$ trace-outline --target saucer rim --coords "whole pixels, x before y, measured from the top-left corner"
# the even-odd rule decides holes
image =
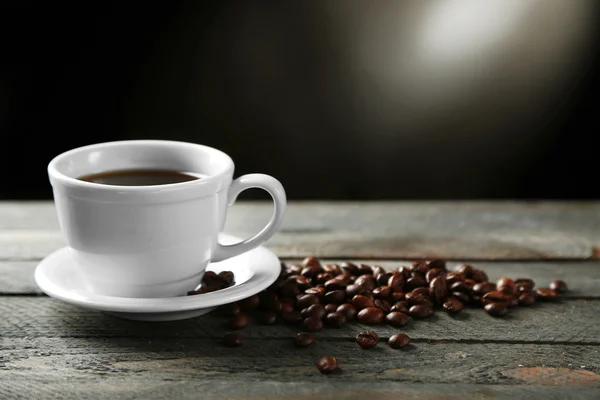
[[[241,255],[224,261],[229,263],[238,258],[251,268],[252,276],[238,285],[213,292],[189,296],[182,296],[163,298],[131,298],[110,296],[90,293],[82,294],[82,289],[78,292],[73,291],[52,279],[47,270],[54,264],[57,269],[65,262],[58,262],[69,256],[69,247],[65,246],[54,251],[42,259],[36,267],[34,275],[35,284],[46,294],[51,297],[76,306],[100,311],[126,313],[161,313],[190,311],[205,308],[213,307],[241,300],[257,293],[267,288],[276,280],[280,273],[280,260],[272,251],[263,246],[259,246]],[[220,234],[220,240],[228,240],[239,241],[243,239],[232,235]],[[247,256],[249,260],[244,260]]]

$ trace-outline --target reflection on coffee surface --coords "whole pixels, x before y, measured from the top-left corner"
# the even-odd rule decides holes
[[[156,169],[128,169],[126,170],[116,170],[87,175],[79,177],[79,180],[101,184],[124,186],[140,186],[161,185],[193,181],[202,177],[174,170]]]

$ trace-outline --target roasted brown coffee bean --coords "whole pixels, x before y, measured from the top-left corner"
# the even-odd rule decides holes
[[[292,297],[287,297],[283,296],[279,298],[279,300],[281,303],[285,303],[295,305],[296,303],[296,299]]]
[[[394,303],[390,309],[391,312],[396,312],[394,311],[401,312],[407,314],[409,310],[409,308],[408,301],[400,301],[395,303]]]
[[[382,310],[376,307],[370,307],[362,309],[358,312],[357,316],[357,320],[361,323],[371,325],[379,324],[383,322],[385,318],[385,314]]]
[[[507,308],[505,303],[492,302],[487,304],[486,304],[484,308],[487,313],[491,315],[496,317],[500,317],[506,314],[507,312]]]
[[[460,264],[456,266],[455,265],[454,271],[460,273],[464,275],[465,279],[471,279],[472,277],[473,272],[474,268],[471,265],[467,264]]]
[[[263,311],[259,316],[259,322],[266,325],[271,325],[275,323],[277,319],[277,315],[278,314],[273,311]]]
[[[354,276],[347,271],[346,270],[342,270],[342,272],[338,275],[337,275],[333,278],[335,279],[341,280],[349,284],[353,283],[354,279]]]
[[[321,264],[318,258],[314,257],[310,256],[312,257],[307,257],[302,261],[302,265],[306,267],[307,266],[312,266],[321,267]]]
[[[403,266],[399,266],[396,271],[393,271],[393,274],[396,273],[402,274],[404,278],[407,279],[411,276],[411,267]]]
[[[427,272],[428,272],[430,268],[427,262],[425,261],[416,261],[414,262],[413,262],[410,268],[412,273],[410,274],[415,273],[419,274],[424,277]]]
[[[445,271],[447,267],[446,266],[446,261],[441,259],[435,259],[427,262],[429,269],[439,269],[443,271]]]
[[[441,269],[435,268],[436,269],[431,269],[427,272],[426,277],[426,282],[429,283],[430,283],[433,278],[446,274],[446,272]]]
[[[375,299],[374,302],[374,306],[381,309],[386,314],[390,312],[391,305],[387,300],[381,299]]]
[[[526,278],[519,278],[515,280],[514,281],[514,282],[517,287],[519,292],[526,291],[531,291],[535,287],[535,283],[533,280]]]
[[[310,278],[305,277],[301,275],[297,275],[295,278],[296,281],[299,289],[301,292],[313,286]]]
[[[231,328],[238,330],[241,329],[245,328],[248,324],[248,320],[246,316],[240,313],[234,315],[232,319],[230,324]]]
[[[391,325],[396,327],[400,327],[406,325],[409,321],[410,319],[408,315],[404,313],[395,311],[396,312],[391,312],[386,315],[386,319],[387,323]]]
[[[472,298],[466,293],[462,292],[453,292],[452,291],[451,296],[456,298],[464,304],[469,303]]]
[[[326,272],[318,274],[314,279],[313,277],[313,282],[317,284],[325,284],[327,281],[332,280],[333,280],[334,276],[334,275],[330,273],[329,273]]]
[[[297,324],[303,321],[303,317],[299,311],[293,310],[295,311],[292,311],[281,314],[282,319],[287,323],[290,324]]]
[[[398,333],[393,335],[388,339],[388,345],[392,348],[397,349],[402,348],[406,346],[410,343],[410,338],[405,334],[402,333]]]
[[[415,294],[420,294],[424,296],[424,297],[428,297],[430,296],[430,292],[429,287],[425,286],[426,287],[420,287],[413,290],[412,291],[411,293]]]
[[[443,308],[447,311],[451,313],[458,313],[462,311],[464,307],[462,302],[456,298],[454,297],[450,297],[447,301],[443,303]]]
[[[475,282],[479,283],[488,281],[488,277],[486,273],[484,271],[477,269],[473,269],[471,277]]]
[[[341,269],[347,271],[352,275],[358,275],[359,271],[359,267],[354,264],[350,262],[345,262],[340,265]]]
[[[371,266],[366,264],[361,264],[357,267],[359,268],[358,274],[361,275],[373,275],[373,270]]]
[[[434,278],[429,285],[430,294],[431,298],[435,304],[441,306],[445,301],[448,297],[448,292],[446,284],[445,276],[439,276]]]
[[[508,308],[512,308],[517,306],[519,305],[519,301],[517,296],[507,296],[506,301],[506,305]]]
[[[379,340],[378,335],[373,331],[367,330],[360,333],[356,336],[356,341],[359,345],[361,347],[364,349],[368,349],[372,348],[376,346]]]
[[[323,327],[323,323],[321,319],[313,317],[309,317],[305,319],[304,318],[303,325],[306,331],[313,332],[320,331]]]
[[[548,288],[539,288],[534,292],[536,292],[537,298],[538,300],[543,301],[554,300],[558,298],[558,294],[556,290]]]
[[[320,303],[318,296],[317,296],[313,294],[305,294],[307,295],[303,295],[298,298],[296,306],[298,309],[302,309],[307,308],[311,305]]]
[[[480,296],[482,296],[496,289],[496,285],[490,282],[481,282],[481,283],[474,284],[472,288],[472,292]]]
[[[405,298],[409,305],[423,304],[425,301],[425,296],[422,296],[424,295],[418,293],[410,292],[411,293],[406,293]]]
[[[377,287],[373,290],[373,296],[377,299],[382,299],[387,300],[390,298],[392,291],[391,287],[387,286],[383,286]]]
[[[451,285],[455,283],[456,282],[463,281],[466,279],[463,273],[458,272],[454,271],[455,272],[447,272],[446,277],[447,285]]]
[[[419,287],[427,286],[427,283],[424,278],[418,277],[412,277],[405,281],[405,287],[406,291],[411,291]]]
[[[374,307],[374,301],[369,298],[363,295],[357,295],[352,298],[351,303],[353,305],[359,310],[361,310],[368,307]]]
[[[354,283],[358,285],[363,286],[365,290],[370,291],[371,291],[376,287],[377,287],[374,277],[371,275],[361,275],[356,279]]]
[[[343,290],[333,290],[335,291],[328,292],[325,294],[324,299],[325,303],[329,303],[340,304],[344,302],[346,298],[346,292]]]
[[[227,334],[224,336],[222,341],[225,346],[230,347],[238,347],[242,345],[243,341],[242,336],[238,334],[232,333],[231,334]]]
[[[337,279],[331,279],[324,283],[326,291],[342,290],[346,290],[347,284],[347,283],[341,280]]]
[[[304,268],[303,269],[300,274],[306,278],[311,279],[317,275],[321,269],[320,267],[313,267],[309,266]]]
[[[479,296],[475,294],[471,294],[469,301],[469,303],[474,305],[479,306],[483,304],[482,300],[482,296]]]
[[[493,303],[501,303],[505,305],[506,305],[507,300],[507,296],[503,293],[497,290],[486,293],[482,298],[482,302],[485,307],[486,304]]]
[[[320,304],[314,304],[306,308],[301,311],[301,314],[304,318],[313,317],[318,319],[322,319],[326,314],[326,312],[324,306]]]
[[[348,321],[353,321],[358,311],[355,306],[349,303],[346,303],[339,306],[336,311],[340,313],[345,315]]]
[[[341,313],[336,311],[337,312],[332,312],[326,315],[325,320],[326,324],[330,326],[338,328],[346,324],[347,323],[347,319],[345,315]]]
[[[409,314],[412,318],[417,319],[424,319],[429,317],[433,314],[433,310],[429,305],[421,304],[416,304],[418,305],[413,305],[409,310]]]
[[[377,282],[377,276],[386,272],[385,271],[381,266],[376,265],[371,267],[372,271],[372,274],[375,278]]]
[[[223,305],[218,307],[218,310],[219,314],[227,316],[231,316],[237,314],[241,311],[241,308],[237,302],[233,302],[235,303],[231,303]]]
[[[496,284],[497,290],[508,296],[512,297],[517,296],[518,292],[518,288],[513,280],[507,277],[503,277],[498,280]]]
[[[281,305],[281,309],[278,313],[282,314],[293,311],[295,309],[293,304],[289,303],[285,302],[287,303],[282,302]]]
[[[363,286],[355,284],[351,284],[346,287],[346,293],[347,297],[351,298],[364,292],[365,292],[365,288]]]
[[[296,347],[307,347],[313,345],[315,342],[315,336],[309,333],[298,333],[294,339],[294,343]]]
[[[391,302],[394,303],[396,302],[405,300],[405,293],[403,292],[392,292],[390,298]]]
[[[450,287],[450,291],[453,292],[461,292],[468,293],[473,289],[469,287],[465,282],[460,281],[458,282],[454,282]]]
[[[294,297],[300,293],[300,290],[298,286],[297,282],[294,277],[294,280],[288,281],[284,283],[283,283],[279,289],[279,294],[283,296],[292,297]]]
[[[523,292],[519,295],[518,302],[519,300],[519,305],[524,306],[528,306],[533,305],[536,301],[536,296],[534,292],[530,291],[525,291],[527,292]]]
[[[293,264],[295,265],[290,265],[288,268],[288,270],[291,275],[299,275],[304,266],[300,264]]]
[[[309,288],[304,291],[304,294],[311,294],[315,295],[320,298],[320,297],[324,296],[325,292],[325,287],[323,286],[314,286],[316,287]]]
[[[394,272],[388,280],[387,285],[388,286],[394,291],[402,291],[404,286],[405,280],[405,279],[404,275],[398,272]]]
[[[326,304],[324,307],[327,314],[332,312],[336,312],[338,305],[334,303],[328,303],[330,304]]]
[[[387,286],[389,279],[392,275],[390,272],[386,272],[376,275],[376,281],[378,285],[383,286]]]
[[[558,293],[564,293],[568,291],[568,287],[566,283],[564,281],[560,280],[555,280],[550,283],[549,287],[554,290]]]
[[[205,271],[205,272],[202,279],[203,282],[208,282],[213,281],[217,279],[217,274],[213,271]]]
[[[322,357],[317,363],[317,367],[319,371],[323,374],[329,374],[337,370],[338,368],[338,362],[336,358],[332,357]]]
[[[323,270],[328,273],[330,273],[335,276],[339,275],[342,271],[340,267],[336,264],[325,264],[327,265],[323,266]]]

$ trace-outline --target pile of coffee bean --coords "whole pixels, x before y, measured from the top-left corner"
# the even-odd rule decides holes
[[[445,260],[417,261],[387,272],[380,266],[344,262],[340,264],[323,264],[316,257],[308,257],[298,264],[282,263],[279,277],[269,288],[244,300],[220,307],[220,313],[231,317],[230,328],[238,330],[249,324],[245,312],[258,312],[257,319],[262,324],[269,325],[282,321],[289,324],[302,326],[302,331],[294,339],[294,344],[299,347],[306,347],[315,343],[314,333],[326,327],[339,328],[354,320],[366,325],[387,324],[394,327],[404,327],[411,319],[418,320],[429,318],[439,309],[452,314],[460,313],[465,307],[481,307],[492,317],[502,317],[513,307],[533,305],[537,301],[551,301],[568,290],[566,283],[559,280],[553,281],[548,288],[535,288],[534,280],[523,278],[513,279],[504,276],[496,282],[490,282],[486,273],[468,264],[459,264],[450,271]],[[193,295],[221,289],[234,284],[234,275],[229,271],[218,273],[206,272],[200,289],[187,293]],[[379,338],[374,331],[369,330],[361,333],[355,339],[360,347],[367,349],[377,345]],[[389,338],[387,343],[392,348],[403,348],[411,341],[404,333],[397,333]],[[338,368],[337,360],[332,357],[323,357],[317,365],[321,372],[328,373]],[[243,339],[237,334],[229,334],[224,339],[224,344],[232,347],[241,345]]]

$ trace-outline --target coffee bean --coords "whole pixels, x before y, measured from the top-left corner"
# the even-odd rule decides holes
[[[326,314],[326,312],[324,306],[320,304],[314,304],[303,310],[302,309],[301,314],[304,318],[313,317],[318,319],[322,319]]]
[[[354,305],[348,303],[344,303],[337,308],[336,312],[338,312],[344,315],[345,315],[347,320],[350,321],[354,320],[355,317],[358,311]]]
[[[454,297],[450,297],[447,301],[443,303],[443,308],[447,311],[451,313],[458,313],[462,311],[464,307],[463,303],[461,301]]]
[[[237,330],[245,328],[248,324],[248,320],[246,316],[240,313],[239,313],[235,315],[234,315],[232,319],[230,324],[232,328]]]
[[[327,314],[332,312],[336,312],[338,305],[334,303],[328,303],[330,304],[326,304],[324,307]]]
[[[497,290],[501,292],[507,296],[517,296],[518,292],[518,288],[513,280],[507,277],[503,277],[498,280],[496,284]]]
[[[297,301],[296,307],[301,310],[302,309],[307,308],[311,305],[320,303],[319,297],[313,294],[306,294],[301,296],[300,296]]]
[[[205,271],[205,272],[202,278],[202,281],[207,283],[215,280],[218,279],[217,274],[213,271]]]
[[[409,309],[408,301],[401,301],[394,303],[390,309],[391,312],[401,312],[407,314]]]
[[[303,321],[303,320],[302,316],[300,312],[295,310],[281,314],[281,316],[286,323],[291,324],[297,324]]]
[[[371,291],[377,287],[374,277],[371,275],[361,275],[355,280],[355,284],[362,286],[366,290]]]
[[[385,313],[389,313],[390,312],[391,304],[386,300],[380,299],[376,299],[374,302],[374,306],[380,309]]]
[[[446,275],[446,279],[447,285],[451,285],[455,283],[456,282],[463,281],[466,279],[463,273],[458,272],[454,271],[455,272],[448,272]]]
[[[356,336],[356,341],[359,345],[361,347],[364,349],[368,349],[372,348],[376,346],[379,340],[378,335],[373,331],[367,330],[360,333]]]
[[[398,333],[393,335],[388,339],[388,345],[392,348],[397,349],[402,348],[406,346],[410,343],[410,338],[405,334],[402,333]]]
[[[363,286],[355,284],[351,284],[346,287],[346,294],[348,298],[351,298],[357,295],[361,294],[366,290]]]
[[[337,312],[332,312],[326,315],[325,320],[326,324],[330,326],[338,328],[346,324],[347,323],[347,319],[345,315],[341,313],[336,311]]]
[[[459,264],[461,265],[457,265],[454,269],[455,272],[458,272],[464,275],[465,279],[470,279],[472,278],[473,270],[474,270],[472,266],[467,264]]]
[[[317,363],[317,367],[319,371],[323,374],[329,374],[333,372],[338,369],[338,362],[336,358],[332,357],[321,357]]]
[[[471,288],[470,288],[468,284],[463,281],[458,281],[460,282],[454,282],[450,287],[450,291],[453,292],[461,292],[468,293],[473,289]]]
[[[303,276],[306,278],[311,279],[319,273],[320,269],[320,267],[313,267],[309,266],[302,269],[301,274]]]
[[[234,273],[231,271],[222,271],[217,274],[217,278],[218,277],[229,285],[230,285],[234,284]]]
[[[541,301],[543,301],[554,300],[558,298],[558,294],[556,290],[548,288],[538,288],[536,291],[537,299]]]
[[[405,280],[405,279],[404,275],[398,272],[394,272],[388,280],[387,285],[388,286],[394,291],[402,291],[404,286]]]
[[[348,285],[347,284],[347,283],[341,280],[337,279],[331,279],[324,283],[326,291],[343,290],[345,290]]]
[[[230,347],[238,347],[242,345],[243,341],[242,336],[238,334],[232,333],[224,336],[222,341],[225,346]]]
[[[346,298],[346,294],[344,290],[335,290],[333,291],[325,293],[324,300],[327,304],[328,303],[340,304],[344,302]]]
[[[372,300],[367,297],[363,295],[357,295],[352,298],[351,303],[353,305],[359,310],[361,310],[368,307],[374,307],[374,304]]]
[[[291,275],[298,275],[304,267],[303,265],[299,264],[289,265],[288,269]]]
[[[307,257],[302,261],[302,265],[306,267],[307,266],[312,266],[321,267],[321,264],[318,258],[314,257],[310,256],[312,257]]]
[[[265,310],[268,310],[278,312],[281,310],[281,303],[278,298],[276,294],[272,292],[261,292],[260,295],[261,295],[260,302],[260,307]]]
[[[309,317],[305,319],[304,318],[303,325],[304,327],[307,331],[312,332],[320,331],[323,327],[323,323],[322,320],[314,317]]]
[[[431,280],[429,285],[430,295],[431,293],[431,298],[435,304],[441,306],[445,301],[448,297],[448,293],[445,276],[439,276]]]
[[[282,301],[281,305],[281,309],[279,313],[282,314],[290,312],[294,310],[294,308],[293,304],[289,303],[283,303]]]
[[[425,296],[422,296],[424,295],[418,293],[410,292],[411,293],[406,293],[405,298],[409,305],[423,304],[425,301]]]
[[[431,260],[427,263],[429,268],[430,269],[439,269],[443,271],[446,271],[446,261],[441,259],[433,259],[435,260]]]
[[[272,311],[264,311],[264,312],[260,314],[259,319],[260,323],[267,325],[271,325],[275,323],[277,319],[277,313],[276,313]]]
[[[482,297],[482,302],[484,306],[490,303],[499,303],[506,304],[507,298],[505,294],[499,291],[495,290],[487,293],[483,296]]]
[[[397,268],[397,270],[392,272],[393,274],[398,273],[402,275],[405,279],[408,279],[411,275],[411,267],[401,266]]]
[[[384,312],[380,309],[376,307],[368,307],[359,311],[357,315],[357,320],[361,323],[371,325],[379,324],[383,322],[385,318]]]
[[[366,264],[360,264],[358,274],[361,275],[373,275],[373,270],[371,266]]]
[[[392,275],[392,274],[388,272],[384,272],[386,273],[383,273],[376,275],[376,281],[378,285],[383,286],[387,286],[389,279]]]
[[[325,287],[323,286],[314,286],[316,287],[309,288],[304,291],[304,294],[311,294],[316,296],[319,298],[321,298],[325,293]]]
[[[291,280],[286,282],[280,287],[279,292],[280,296],[294,297],[300,293],[300,290],[297,282],[294,277],[294,280]]]
[[[418,294],[420,294],[424,296],[425,297],[429,297],[430,295],[430,291],[428,286],[423,286],[425,287],[420,287],[413,290],[409,293]]]
[[[415,276],[410,278],[405,282],[405,288],[407,291],[411,291],[419,287],[425,286],[428,284],[427,283],[424,278]]]
[[[330,273],[334,276],[340,275],[342,271],[340,267],[336,264],[325,264],[327,265],[323,266],[323,270],[328,273]]]
[[[489,280],[487,275],[484,271],[477,269],[473,269],[471,277],[475,282],[479,283],[483,282],[487,282]]]
[[[311,287],[312,287],[312,283],[310,278],[305,277],[301,275],[295,276],[295,280],[297,284],[300,291],[302,292]]]
[[[568,291],[568,289],[567,285],[564,281],[560,280],[555,280],[550,283],[549,287],[554,290],[558,293],[564,293]]]
[[[375,278],[375,279],[377,283],[377,276],[382,274],[386,272],[385,271],[381,266],[376,265],[371,268],[372,270],[372,274]]]
[[[391,302],[394,303],[396,302],[405,300],[405,293],[401,292],[392,292],[391,296],[390,297]]]
[[[237,314],[241,311],[241,308],[237,302],[233,302],[235,303],[226,304],[221,306],[219,306],[218,310],[219,314],[227,316],[231,316]]]
[[[518,301],[520,306],[528,306],[533,305],[536,301],[536,296],[534,292],[530,291],[525,291],[527,292],[522,292],[519,296]]]
[[[437,269],[431,269],[427,272],[426,277],[426,282],[429,283],[430,283],[433,278],[446,274],[444,270],[435,268]]]
[[[325,284],[327,281],[332,280],[333,280],[334,276],[333,274],[326,272],[324,272],[317,275],[316,278],[313,278],[313,282],[317,284]]]
[[[471,298],[467,293],[461,292],[453,292],[452,291],[451,296],[454,297],[460,301],[464,304],[469,303],[471,299]]]
[[[421,304],[416,304],[418,305],[413,305],[409,310],[409,315],[415,319],[424,319],[429,317],[433,314],[433,310],[429,305]]]
[[[340,265],[341,269],[347,271],[352,275],[358,275],[359,269],[356,265],[350,262],[345,262]]]
[[[395,311],[396,312],[390,312],[390,313],[386,315],[386,319],[387,323],[391,325],[396,327],[400,327],[405,325],[408,323],[410,319],[408,315],[404,313]]]
[[[519,301],[518,296],[507,296],[506,301],[506,305],[508,308],[512,308],[517,306],[519,305]]]
[[[309,333],[298,333],[294,339],[294,345],[297,347],[307,347],[313,345],[315,341],[315,336]]]
[[[507,312],[507,308],[506,303],[502,302],[503,303],[497,302],[491,302],[486,304],[484,308],[487,313],[491,315],[496,317],[500,317],[506,314]]]
[[[521,278],[514,280],[514,281],[519,291],[531,291],[535,287],[535,283],[533,280],[526,278]]]
[[[373,294],[376,299],[382,299],[386,300],[390,298],[392,291],[391,287],[387,286],[383,286],[377,287],[373,290]]]
[[[481,282],[481,283],[474,284],[472,288],[472,292],[480,296],[482,296],[496,289],[496,285],[490,282]]]

